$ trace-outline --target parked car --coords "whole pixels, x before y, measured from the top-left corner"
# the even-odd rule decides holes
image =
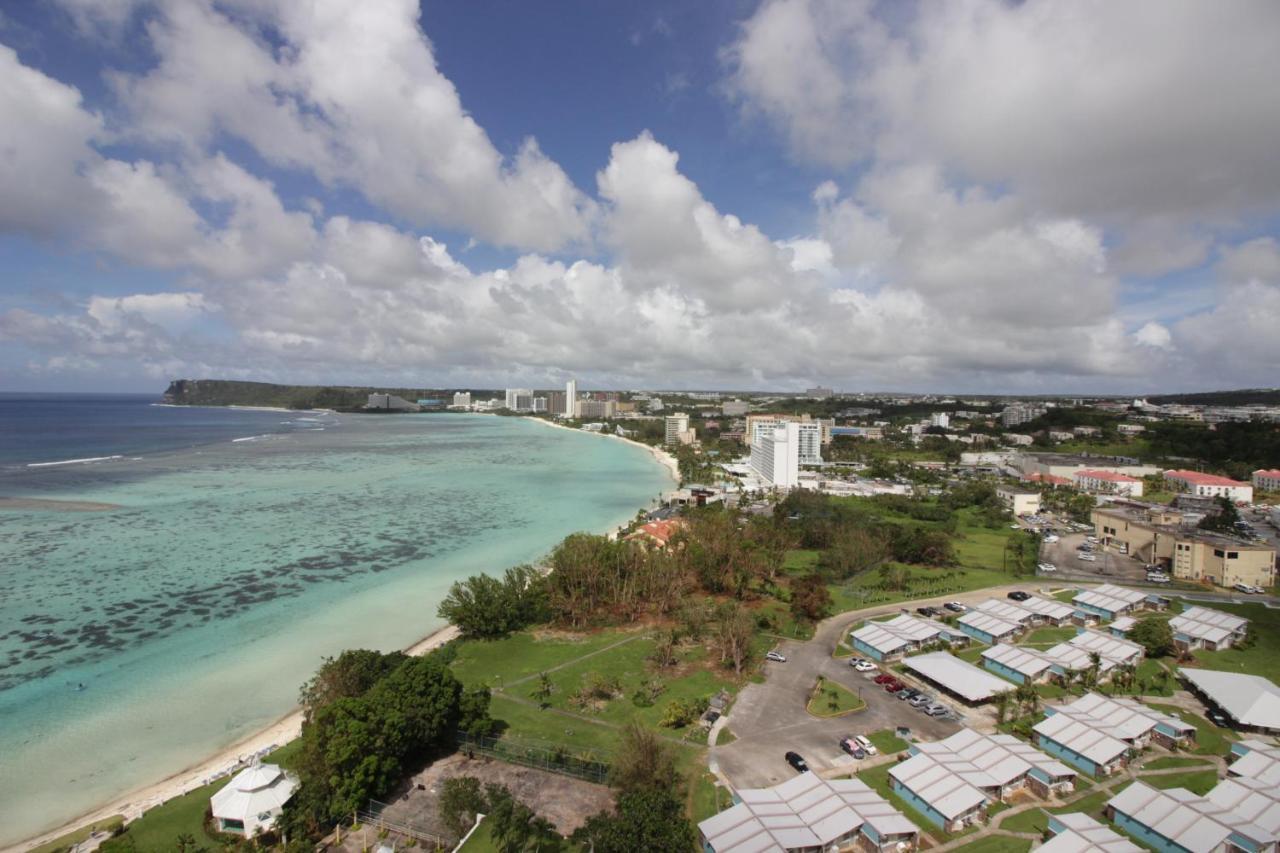
[[[854,739],[868,755],[874,755],[878,754],[878,750],[866,735],[856,735]]]
[[[968,609],[964,604],[954,601],[944,603],[944,607],[948,610],[957,613],[965,613]]]
[[[1155,575],[1149,574],[1145,577],[1148,582],[1160,584],[1170,583],[1171,579],[1166,575]]]
[[[877,668],[874,662],[867,660],[861,660],[854,664],[855,669],[860,672],[868,672],[873,671]]]
[[[884,684],[888,682],[896,680],[893,675],[886,673],[882,673],[876,676],[873,680],[875,684]]]
[[[943,705],[935,703],[925,707],[925,712],[931,716],[940,716],[948,713],[947,707]]]
[[[1078,555],[1078,559],[1085,562],[1097,562],[1097,555],[1090,553],[1082,553]]]
[[[886,692],[895,694],[900,690],[904,689],[904,685],[896,679],[892,679],[883,685]]]
[[[917,613],[927,617],[931,617],[939,614],[939,611],[935,608],[931,606],[923,606],[918,608],[917,609]]]
[[[1060,537],[1058,535],[1051,533],[1044,535],[1044,541],[1049,544],[1056,543],[1060,541]]]
[[[799,754],[793,751],[789,751],[785,753],[785,760],[798,772],[802,773],[809,770],[807,763]]]
[[[1206,715],[1209,720],[1219,727],[1226,728],[1230,728],[1230,719],[1225,713],[1218,709],[1214,708],[1209,710]]]
[[[768,651],[765,656],[766,660],[782,663],[785,663],[787,659],[784,655],[776,651]]]
[[[922,693],[920,693],[915,696],[910,698],[908,701],[910,705],[917,708],[921,706],[930,704],[934,701],[932,696]]]
[[[867,756],[867,753],[853,737],[844,737],[839,742],[840,749],[859,761]]]
[[[1086,542],[1095,544],[1099,541],[1097,537],[1093,535],[1088,535],[1084,538]]]
[[[1253,594],[1253,587],[1250,585],[1242,583],[1236,583],[1233,588],[1237,591],[1247,594]]]
[[[1011,600],[1020,602],[1028,600],[1031,597],[1030,594],[1020,590],[1015,590],[1008,593],[1006,597]]]
[[[1056,572],[1057,568],[1055,564],[1051,563],[1040,563],[1037,568],[1042,572],[1051,573]]]

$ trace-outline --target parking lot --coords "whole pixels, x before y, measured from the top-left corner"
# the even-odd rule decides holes
[[[1039,572],[1046,578],[1061,576],[1065,579],[1116,583],[1135,582],[1145,582],[1146,573],[1144,563],[1098,545],[1092,553],[1097,557],[1095,561],[1082,560],[1078,549],[1086,540],[1086,533],[1061,534],[1059,541],[1054,543],[1042,542],[1040,562],[1055,564],[1057,571],[1053,573]]]

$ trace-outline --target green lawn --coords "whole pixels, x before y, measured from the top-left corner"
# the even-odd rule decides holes
[[[909,567],[909,581],[903,590],[882,590],[879,574],[874,572],[857,576],[847,581],[829,586],[833,601],[832,613],[838,613],[922,598],[961,593],[1016,582],[1017,578],[998,570],[998,561],[996,569],[962,568],[940,569],[915,566]]]
[[[688,807],[687,811],[692,821],[697,823],[730,807],[733,803],[732,794],[726,789],[715,784],[715,777],[704,768],[695,775],[690,784]]]
[[[975,665],[979,665],[982,658],[982,652],[988,648],[988,645],[973,641],[971,645],[955,652],[955,656],[965,661]]]
[[[787,552],[783,565],[783,571],[789,574],[804,574],[816,568],[820,552],[816,550],[798,549]]]
[[[94,831],[101,829],[109,832],[113,831],[123,823],[123,816],[117,815],[58,837],[51,841],[37,847],[32,848],[28,853],[62,853],[72,846],[88,838]]]
[[[722,746],[730,744],[736,740],[736,736],[732,732],[727,726],[722,726],[717,735],[716,742],[716,746]]]
[[[837,682],[820,678],[805,709],[812,715],[821,718],[828,718],[841,716],[865,709],[867,704],[855,693]]]
[[[883,729],[866,735],[881,754],[892,754],[906,751],[910,746],[907,741],[899,737],[891,730]]]
[[[1161,775],[1141,776],[1141,781],[1159,789],[1184,788],[1198,795],[1205,795],[1220,781],[1216,769],[1211,769],[1205,770],[1193,770],[1183,773]]]
[[[1230,751],[1230,745],[1237,737],[1229,730],[1219,728],[1201,716],[1181,709],[1176,706],[1152,702],[1147,704],[1152,708],[1179,717],[1195,726],[1197,746],[1191,752],[1195,754],[1208,755],[1227,755]]]
[[[957,853],[1026,853],[1031,847],[1031,840],[999,835],[989,835],[985,837],[953,849]]]
[[[1047,648],[1069,640],[1076,636],[1078,630],[1073,626],[1056,627],[1048,626],[1035,629],[1024,638],[1018,645],[1031,646],[1042,648]],[[1074,596],[1074,591],[1070,594]]]
[[[504,686],[517,679],[536,675],[541,672],[634,635],[634,632],[606,630],[583,635],[536,635],[531,632],[521,632],[502,639],[461,641],[457,645],[457,656],[451,665],[456,676],[468,685],[484,683],[494,687]]]
[[[498,853],[499,849],[497,841],[493,836],[488,821],[482,821],[480,825],[459,849],[459,853]]]
[[[1175,768],[1200,767],[1200,768],[1214,766],[1205,759],[1201,758],[1178,756],[1165,756],[1148,761],[1142,766],[1142,770],[1157,770]]]
[[[1205,606],[1250,619],[1252,632],[1256,640],[1252,647],[1245,649],[1233,648],[1217,652],[1199,651],[1194,652],[1197,663],[1209,669],[1245,673],[1262,676],[1280,684],[1280,611],[1272,610],[1258,604],[1234,604],[1212,603]]]
[[[1079,590],[1073,588],[1069,589],[1061,590],[1053,594],[1053,598],[1066,603],[1072,603]]]
[[[1039,809],[1031,809],[1009,817],[1000,824],[1001,828],[1011,831],[1043,833],[1047,828],[1048,814],[1062,814],[1079,812],[1088,814],[1102,820],[1102,811],[1107,801],[1114,796],[1114,792],[1101,790],[1089,794],[1069,804],[1055,807],[1049,810]]]

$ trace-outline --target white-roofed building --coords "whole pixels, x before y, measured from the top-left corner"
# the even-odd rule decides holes
[[[1152,593],[1147,593],[1111,584],[1104,584],[1094,589],[1083,590],[1073,598],[1077,618],[1086,621],[1092,621],[1100,618],[1108,621],[1141,609],[1165,609],[1168,605],[1168,600]]]
[[[1255,779],[1273,786],[1280,786],[1280,746],[1255,739],[1247,739],[1231,744],[1231,754],[1232,762],[1227,769],[1228,776],[1241,777]]]
[[[1045,682],[1053,672],[1053,660],[1037,650],[1008,644],[998,644],[982,651],[983,667],[1018,684]]]
[[[937,643],[949,645],[968,642],[968,638],[963,634],[938,621],[916,617],[908,614],[902,614],[889,620],[881,622],[870,622],[851,633],[852,646],[859,652],[879,661],[897,660],[907,654]]]
[[[969,704],[983,703],[1002,693],[1014,690],[1014,685],[947,652],[934,652],[905,658],[904,664],[906,668],[932,684]]]
[[[1048,819],[1048,830],[1052,837],[1036,849],[1041,853],[1143,853],[1141,848],[1103,824],[1084,813],[1067,813],[1059,815],[1049,814]]]
[[[1268,679],[1254,675],[1184,667],[1179,669],[1179,675],[1207,702],[1221,709],[1241,726],[1275,732],[1280,731],[1280,688]]]
[[[1032,596],[1024,601],[1018,603],[1020,607],[1036,614],[1040,618],[1032,624],[1050,624],[1056,626],[1062,625],[1072,620],[1075,612],[1075,608],[1063,602],[1038,596]]]
[[[1123,638],[1127,638],[1128,632],[1136,625],[1138,620],[1131,616],[1123,616],[1116,619],[1107,626],[1107,632],[1114,636]]]
[[[770,788],[738,790],[736,805],[698,824],[704,849],[713,853],[780,853],[796,851],[821,851],[855,844],[862,850],[889,850],[915,849],[918,828],[871,788],[857,779],[825,780],[809,771]]]
[[[290,799],[298,784],[296,777],[283,771],[279,766],[271,764],[256,764],[235,775],[229,783],[211,797],[211,811],[220,831],[242,835],[251,838],[272,828],[284,805]]]
[[[1226,779],[1203,797],[1181,788],[1158,790],[1141,781],[1135,781],[1107,802],[1106,812],[1117,826],[1156,850],[1169,853],[1217,853],[1223,851],[1275,851],[1280,827],[1280,805],[1274,789],[1254,780]]]
[[[1142,659],[1146,650],[1143,646],[1127,639],[1091,630],[1085,630],[1073,637],[1067,644],[1088,653],[1095,652],[1103,658],[1119,666],[1137,665]]]
[[[1237,642],[1244,639],[1247,633],[1249,620],[1232,614],[1199,606],[1191,606],[1168,621],[1174,633],[1174,641],[1179,650],[1203,649],[1214,650],[1229,648]]]
[[[1049,754],[1057,756],[1094,776],[1107,776],[1126,765],[1131,754],[1153,742],[1169,747],[1194,743],[1195,727],[1180,718],[1154,710],[1132,699],[1090,693],[1068,704],[1045,706],[1045,718],[1032,729],[1036,743]]]
[[[958,619],[956,624],[963,632],[985,644],[1013,642],[1024,632],[1024,625],[1017,621],[1011,621],[986,611],[975,609],[971,609]]]
[[[911,757],[889,769],[890,785],[894,792],[944,830],[953,831],[985,819],[987,808],[991,803],[1003,801],[1015,792],[1029,790],[1042,797],[1068,793],[1074,789],[1075,771],[1021,740],[1005,734],[984,734],[965,729],[939,742],[913,744]]]

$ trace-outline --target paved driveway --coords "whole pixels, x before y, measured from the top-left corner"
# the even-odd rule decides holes
[[[816,773],[856,772],[858,764],[838,749],[839,738],[907,725],[920,740],[938,740],[958,731],[962,725],[954,721],[928,717],[887,693],[867,676],[853,670],[845,660],[831,657],[839,638],[855,624],[867,618],[899,612],[904,604],[842,614],[822,622],[811,641],[781,641],[776,648],[788,658],[786,663],[765,662],[765,682],[745,686],[729,711],[728,727],[737,738],[733,743],[712,748],[710,759],[735,787],[762,787],[777,784],[795,774],[782,756],[791,749],[801,754]],[[830,720],[809,716],[804,704],[819,674],[861,694],[868,707],[863,711]],[[1034,589],[1038,581],[958,595],[910,602],[911,608],[928,604],[939,606],[945,600],[978,601],[991,596],[1000,597],[1013,588]],[[939,697],[947,705],[956,705],[945,697]]]

